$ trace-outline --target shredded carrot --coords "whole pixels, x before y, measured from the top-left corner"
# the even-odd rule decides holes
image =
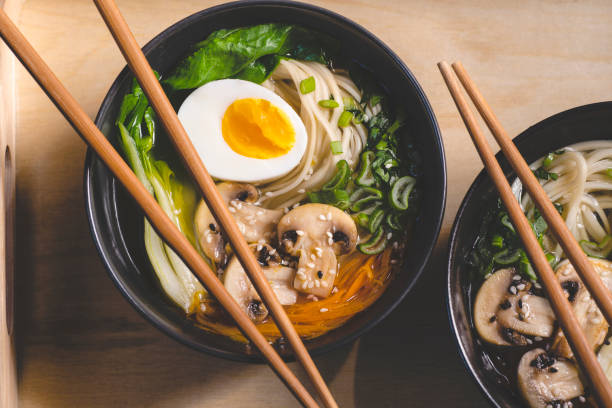
[[[379,298],[386,288],[392,275],[391,254],[392,250],[388,249],[375,257],[356,252],[342,259],[340,270],[335,283],[336,290],[328,297],[324,299],[291,305],[285,307],[288,316],[293,323],[301,337],[305,339],[311,339],[319,336],[342,325],[356,314],[367,308]],[[198,324],[204,328],[213,332],[227,336],[237,341],[243,342],[247,341],[237,327],[229,323],[224,319],[213,319],[198,308],[195,317]],[[271,318],[257,325],[260,332],[270,340],[278,339],[281,335]]]

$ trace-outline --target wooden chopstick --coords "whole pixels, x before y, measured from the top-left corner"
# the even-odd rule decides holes
[[[453,74],[450,65],[445,62],[440,62],[438,66],[483,162],[494,183],[531,260],[547,294],[548,298],[563,331],[583,372],[593,386],[594,393],[597,399],[603,406],[612,407],[612,388],[585,336],[566,296],[533,232],[530,224],[523,212],[501,168],[489,146],[479,126],[460,89],[459,83]]]
[[[290,343],[297,358],[304,368],[324,403],[329,408],[337,408],[337,404],[296,330],[273,291],[261,268],[217,190],[214,182],[206,169],[155,75],[118,8],[113,0],[93,0],[129,65],[142,87],[156,113],[161,120],[177,150],[200,189],[211,212],[227,235],[234,250],[254,286],[271,313],[280,330]]]
[[[94,150],[116,177],[124,186],[142,209],[156,230],[179,255],[213,295],[234,319],[245,334],[263,354],[275,372],[304,406],[315,408],[319,406],[250,319],[221,283],[205,261],[168,217],[117,152],[54,74],[2,9],[0,7],[0,35],[56,106],[88,145]]]
[[[528,192],[560,244],[568,258],[580,276],[608,322],[612,325],[612,293],[603,283],[599,275],[578,243],[533,173],[508,135],[474,83],[460,62],[455,62],[452,66],[458,77],[495,138],[501,149]]]

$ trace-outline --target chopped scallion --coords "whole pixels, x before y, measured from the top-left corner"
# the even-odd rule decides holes
[[[331,150],[333,155],[343,154],[342,142],[340,141],[332,141],[330,144]]]
[[[353,116],[352,112],[347,111],[343,111],[338,120],[338,126],[341,127],[345,127],[349,125]]]
[[[301,94],[307,94],[314,91],[316,87],[315,79],[312,75],[300,82],[300,90]]]
[[[318,103],[318,105],[324,108],[332,109],[335,108],[339,107],[339,103],[337,101],[330,99],[326,100],[320,100]]]

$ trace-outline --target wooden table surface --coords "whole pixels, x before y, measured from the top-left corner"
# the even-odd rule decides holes
[[[446,146],[448,169],[448,200],[445,221],[434,257],[415,289],[389,318],[354,344],[315,359],[342,407],[488,407],[462,363],[449,328],[444,298],[445,266],[448,234],[459,203],[481,165],[435,65],[440,59],[462,60],[511,135],[550,115],[581,104],[611,99],[612,87],[612,2],[540,1],[426,1],[320,0],[315,3],[335,11],[365,26],[397,52],[420,81],[437,115]],[[146,322],[122,297],[104,271],[91,239],[84,210],[82,179],[85,146],[28,75],[20,66],[16,73],[18,97],[17,138],[17,314],[19,377],[19,398],[21,407],[293,407],[298,405],[266,366],[229,362],[188,349],[170,339]],[[104,95],[125,63],[91,2],[80,0],[29,0],[24,3],[19,22],[23,31],[93,118]],[[123,0],[118,2],[141,44],[181,18],[218,2],[210,1]]]

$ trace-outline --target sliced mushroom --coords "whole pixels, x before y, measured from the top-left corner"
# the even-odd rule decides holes
[[[476,328],[482,338],[491,343],[499,345],[525,345],[530,344],[534,341],[529,337],[550,337],[553,333],[555,320],[555,316],[547,300],[531,293],[531,283],[522,279],[513,269],[503,269],[497,271],[484,282],[477,295],[474,306],[474,320]]]
[[[255,187],[249,184],[223,182],[216,185],[219,193],[227,204],[247,242],[252,243],[260,241],[269,242],[273,236],[276,225],[283,214],[282,210],[269,210],[256,205],[255,203],[259,198],[259,192]],[[198,241],[205,255],[219,266],[223,266],[227,259],[227,253],[225,247],[226,241],[221,232],[220,227],[203,200],[202,200],[197,208],[195,216],[195,224]]]
[[[591,297],[587,289],[577,274],[572,264],[568,261],[564,261],[557,267],[556,274],[558,279],[567,295],[568,299],[572,304],[574,312],[586,336],[589,343],[594,350],[602,344],[608,331],[609,326],[595,302]],[[589,258],[595,269],[599,274],[604,284],[610,289],[612,288],[612,265],[609,261],[593,258]],[[553,345],[553,349],[559,355],[566,358],[573,358],[573,353],[562,330],[559,329]]]
[[[499,345],[508,345],[512,344],[502,336],[501,327],[498,322],[496,314],[507,297],[507,291],[515,274],[514,269],[502,269],[497,271],[484,281],[477,294],[474,305],[474,324],[481,338],[487,342]],[[507,307],[512,306],[507,303]]]
[[[497,320],[502,327],[511,329],[516,332],[526,335],[546,338],[553,334],[556,317],[547,299],[537,296],[528,293],[528,290],[522,290],[515,295],[508,298],[511,307],[497,312]]]
[[[538,348],[528,352],[521,358],[518,369],[518,382],[520,391],[531,408],[561,407],[566,402],[583,395],[584,389],[579,377],[578,371],[571,361],[559,359],[543,350]]]
[[[251,319],[255,322],[261,322],[267,317],[268,311],[249,279],[238,259],[234,256],[230,260],[224,272],[224,286],[234,298],[245,310]],[[292,283],[295,273],[294,269],[281,265],[279,256],[271,246],[267,245],[257,245],[257,249],[255,254],[262,267],[264,273],[281,304],[288,305],[296,303],[297,299],[297,292],[292,287]]]
[[[357,231],[355,223],[349,215],[335,207],[323,204],[305,204],[290,211],[281,218],[278,224],[278,240],[284,252],[293,256],[299,256],[298,268],[294,282],[294,287],[299,291],[312,294],[318,297],[327,297],[331,292],[337,271],[338,264],[336,256],[348,253],[355,248],[357,237]]]

